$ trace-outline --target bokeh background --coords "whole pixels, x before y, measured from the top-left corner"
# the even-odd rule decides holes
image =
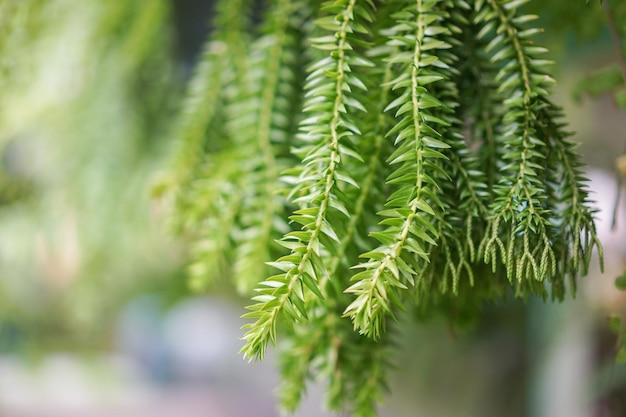
[[[0,385],[0,417],[93,417],[100,416],[203,417],[278,416],[273,392],[278,383],[273,355],[261,363],[247,364],[238,354],[244,301],[222,282],[203,295],[190,291],[185,277],[186,241],[169,235],[164,203],[150,193],[166,172],[176,145],[176,122],[185,88],[209,29],[212,1],[191,0],[0,0]],[[626,313],[626,294],[614,288],[614,279],[626,269],[626,200],[619,205],[617,228],[610,228],[618,191],[614,160],[626,150],[626,110],[619,109],[611,94],[591,96],[582,92],[580,80],[619,58],[602,9],[596,2],[547,0],[530,4],[542,14],[541,24],[546,30],[540,41],[550,47],[558,81],[554,99],[563,105],[589,170],[590,186],[597,204],[599,234],[605,246],[606,273],[595,264],[582,283],[577,299],[553,306],[534,299],[524,304],[515,300],[486,308],[480,324],[465,333],[453,333],[443,319],[419,324],[404,316],[397,327],[398,352],[389,395],[381,411],[381,416],[617,417],[626,415],[626,367],[615,362],[617,336],[608,329],[608,317]],[[324,416],[321,389],[313,383],[298,417]]]

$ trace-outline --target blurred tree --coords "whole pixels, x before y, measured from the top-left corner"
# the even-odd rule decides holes
[[[164,284],[158,277],[168,277],[177,270],[179,263],[174,247],[163,237],[150,215],[149,183],[162,154],[170,122],[163,114],[172,114],[179,88],[171,53],[172,34],[168,1],[133,1],[2,0],[0,4],[0,101],[0,139],[3,161],[0,171],[0,187],[3,205],[0,217],[0,328],[14,340],[2,339],[5,348],[43,350],[101,346],[109,336],[113,312],[134,293]]]

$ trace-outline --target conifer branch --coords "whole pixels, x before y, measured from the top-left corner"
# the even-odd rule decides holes
[[[250,215],[243,219],[233,271],[234,279],[244,293],[250,292],[265,276],[265,269],[258,266],[270,260],[270,249],[276,236],[289,230],[283,219],[283,200],[275,191],[280,188],[278,155],[287,153],[292,122],[285,118],[294,102],[298,89],[298,80],[294,73],[298,71],[296,55],[300,52],[296,33],[304,23],[304,13],[295,13],[299,4],[290,0],[279,0],[269,12],[271,16],[266,30],[267,34],[258,40],[252,47],[248,94],[247,102],[254,103],[254,107],[242,109],[232,122],[238,127],[234,135],[240,136],[248,164],[242,167],[241,175],[247,177],[244,203],[245,209]]]
[[[226,115],[230,106],[239,98],[244,80],[244,69],[247,62],[246,53],[247,0],[221,0],[216,6],[216,14],[213,34],[207,43],[190,83],[179,129],[180,143],[173,165],[172,187],[174,196],[172,218],[176,231],[190,233],[193,238],[190,246],[194,256],[188,269],[192,287],[198,289],[205,288],[214,277],[222,275],[229,269],[224,266],[230,262],[231,236],[240,207],[240,180],[236,172],[238,154],[232,151],[227,132],[229,128]],[[207,212],[213,214],[212,218],[208,218]]]
[[[529,0],[402,0],[397,2],[273,0],[267,10],[259,39],[250,43],[246,0],[224,0],[219,3],[215,33],[194,78],[179,135],[183,140],[174,172],[179,226],[193,237],[191,274],[196,285],[203,288],[208,276],[231,276],[242,293],[256,287],[241,352],[247,359],[260,359],[282,333],[287,343],[281,351],[283,408],[294,412],[305,392],[307,380],[317,377],[328,381],[327,406],[363,417],[376,415],[376,402],[384,392],[390,339],[385,330],[397,311],[413,303],[417,314],[427,317],[442,311],[457,328],[478,318],[482,304],[514,295],[564,298],[567,277],[574,292],[578,273],[586,273],[594,246],[601,253],[581,165],[556,108],[549,100],[549,61],[539,57],[546,52],[528,39],[540,30],[526,27],[534,18],[518,11]],[[267,278],[267,269],[278,271]]]
[[[500,179],[495,189],[497,197],[492,207],[494,213],[490,223],[491,235],[484,238],[484,253],[485,263],[495,260],[496,248],[500,248],[500,256],[507,269],[508,278],[520,281],[530,278],[541,281],[555,274],[556,262],[548,234],[550,211],[542,204],[546,197],[537,176],[544,170],[541,162],[542,156],[539,150],[546,145],[536,134],[536,117],[537,95],[543,95],[548,76],[531,78],[532,71],[529,65],[532,59],[528,51],[533,48],[521,42],[539,30],[533,29],[522,31],[515,25],[515,18],[510,18],[505,12],[513,13],[522,2],[518,1],[505,2],[500,5],[494,0],[486,0],[491,13],[484,17],[486,27],[498,28],[497,33],[486,48],[494,50],[491,60],[495,62],[510,59],[500,70],[495,80],[502,82],[498,90],[511,96],[503,101],[507,112],[503,120],[511,123],[511,127],[502,133],[510,150],[502,157],[510,161],[504,168],[512,173]],[[509,234],[506,252],[502,250],[504,244],[501,239],[502,233]],[[537,245],[537,250],[531,249],[529,243],[529,234]],[[491,31],[484,30],[485,35]]]
[[[218,111],[217,107],[221,105],[223,92],[218,86],[225,84],[225,76],[227,75],[226,60],[227,47],[224,43],[217,41],[211,41],[206,46],[195,74],[190,83],[187,99],[183,112],[179,148],[174,162],[173,173],[173,181],[177,187],[175,199],[175,213],[179,213],[179,216],[173,216],[176,220],[191,223],[177,226],[176,229],[191,229],[196,225],[198,220],[189,219],[189,213],[198,214],[191,211],[189,206],[193,204],[193,199],[188,192],[193,189],[193,182],[197,179],[199,172],[204,164],[205,133],[208,127],[214,120]]]
[[[295,410],[306,387],[305,380],[314,376],[313,361],[317,364],[316,369],[321,370],[322,376],[329,376],[334,382],[329,388],[328,406],[332,409],[344,408],[344,403],[351,402],[352,395],[344,395],[352,378],[334,378],[340,373],[345,375],[345,370],[340,372],[338,360],[342,349],[352,353],[354,349],[338,340],[329,343],[330,338],[337,338],[337,334],[345,334],[350,340],[351,327],[336,318],[339,303],[344,308],[348,303],[346,295],[335,302],[337,295],[346,287],[343,269],[352,266],[348,263],[351,258],[350,253],[360,246],[354,239],[358,237],[360,223],[365,223],[368,219],[367,214],[380,196],[379,184],[384,150],[386,146],[385,135],[389,122],[389,116],[383,112],[391,91],[392,63],[385,64],[381,76],[378,64],[383,65],[382,61],[372,61],[376,64],[367,75],[373,85],[384,85],[382,89],[374,91],[381,95],[367,102],[371,106],[363,116],[363,128],[370,132],[362,137],[361,142],[371,142],[371,149],[367,153],[369,160],[362,164],[365,169],[365,175],[356,194],[353,205],[349,207],[351,216],[335,253],[330,254],[328,275],[319,280],[319,288],[325,299],[310,297],[305,301],[306,310],[316,313],[305,322],[294,323],[294,336],[290,338],[290,348],[281,350],[283,380],[289,381],[281,395],[281,403],[287,411]],[[372,51],[368,58],[373,60],[394,54],[394,48],[383,46]],[[369,394],[370,410],[374,409],[373,396]],[[367,387],[371,393],[377,388],[368,383]],[[370,379],[380,378],[380,374],[369,374]],[[331,288],[328,287],[330,276],[334,277]],[[365,404],[355,408],[366,409]]]
[[[408,113],[389,131],[388,136],[397,134],[396,143],[397,149],[389,158],[391,164],[400,163],[400,167],[387,179],[391,183],[398,183],[403,186],[387,200],[386,206],[394,207],[383,212],[388,219],[381,223],[392,225],[385,231],[372,234],[384,245],[375,250],[361,255],[369,261],[357,266],[363,270],[351,279],[356,282],[345,291],[356,295],[355,300],[346,308],[344,315],[353,319],[355,330],[377,339],[384,330],[386,320],[384,316],[392,313],[390,300],[400,307],[401,303],[396,293],[397,289],[407,289],[406,284],[414,285],[414,277],[428,260],[428,246],[435,245],[438,238],[436,229],[431,225],[436,215],[430,204],[441,205],[434,191],[429,188],[435,181],[425,171],[425,167],[439,169],[432,161],[444,157],[438,149],[450,147],[439,139],[440,134],[427,123],[447,125],[445,121],[430,114],[429,108],[442,106],[440,102],[430,95],[426,86],[444,78],[436,73],[423,73],[422,69],[440,61],[425,51],[447,47],[445,43],[426,34],[427,25],[437,20],[435,8],[437,1],[417,0],[414,6],[406,7],[401,13],[400,21],[391,32],[390,38],[401,46],[411,45],[412,49],[390,58],[391,62],[403,64],[403,72],[392,82],[393,88],[404,88],[404,93],[384,110],[397,108],[396,117]],[[408,263],[400,257],[407,251],[421,261]],[[406,33],[405,27],[413,31]]]
[[[244,316],[248,318],[256,318],[258,322],[245,326],[250,329],[244,337],[247,342],[242,350],[244,356],[261,358],[268,342],[274,342],[276,322],[283,311],[293,320],[306,319],[304,287],[321,297],[317,281],[328,273],[321,254],[324,249],[332,251],[340,241],[333,224],[338,220],[329,217],[329,210],[333,209],[344,214],[346,210],[335,190],[340,181],[352,187],[356,183],[347,172],[342,172],[341,160],[356,154],[349,149],[348,137],[362,134],[346,113],[348,107],[363,108],[358,101],[347,98],[351,87],[366,89],[365,85],[357,78],[349,75],[351,66],[371,66],[370,62],[361,57],[347,58],[346,51],[353,50],[348,36],[357,28],[356,17],[372,20],[371,5],[356,7],[356,0],[345,2],[328,4],[329,11],[336,14],[315,21],[323,29],[332,31],[334,35],[314,39],[314,47],[331,51],[330,56],[322,59],[311,67],[306,89],[310,98],[305,105],[305,110],[315,114],[301,122],[302,130],[301,138],[307,145],[303,160],[304,165],[291,195],[305,192],[310,193],[299,197],[294,201],[305,206],[289,218],[303,226],[303,230],[288,233],[279,243],[292,251],[290,255],[285,256],[269,264],[284,273],[270,278],[260,285],[275,289],[271,292],[260,288],[264,295],[254,297],[259,303],[248,308],[254,311]]]

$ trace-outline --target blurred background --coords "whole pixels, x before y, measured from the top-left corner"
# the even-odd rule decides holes
[[[170,164],[181,97],[208,31],[212,2],[195,0],[0,0],[0,393],[0,417],[104,416],[203,417],[278,416],[274,392],[278,382],[272,355],[263,363],[247,364],[238,354],[244,301],[228,287],[214,287],[209,295],[190,292],[185,276],[186,242],[171,237],[164,226],[164,207],[149,191]],[[605,247],[606,272],[600,276],[597,262],[583,281],[576,299],[554,306],[534,299],[525,304],[513,301],[488,307],[478,327],[464,334],[453,334],[442,319],[419,325],[405,317],[398,326],[398,367],[391,379],[391,392],[380,414],[386,416],[625,417],[626,411],[626,367],[615,362],[617,335],[609,329],[609,316],[626,314],[626,293],[616,290],[613,280],[626,270],[626,201],[621,201],[616,229],[610,228],[618,192],[614,160],[626,150],[626,110],[619,108],[613,96],[588,89],[584,80],[619,57],[601,6],[580,0],[568,2],[553,0],[535,3],[546,31],[541,41],[551,48],[558,84],[554,99],[563,105],[589,170],[590,186],[598,208],[598,228]],[[324,416],[321,390],[313,384],[298,416]]]

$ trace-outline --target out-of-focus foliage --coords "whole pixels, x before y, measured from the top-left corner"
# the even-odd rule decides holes
[[[170,47],[172,34],[169,22],[169,2],[162,0],[141,1],[3,0],[0,4],[0,141],[3,161],[0,176],[0,332],[4,348],[42,348],[95,345],[106,339],[113,311],[132,293],[159,285],[159,278],[167,275],[177,263],[175,254],[160,232],[151,212],[148,184],[158,162],[169,127],[176,90]]]
[[[610,34],[614,52],[613,57],[608,64],[587,75],[579,82],[574,91],[574,97],[580,101],[585,94],[595,98],[607,94],[612,95],[615,105],[621,109],[626,110],[626,2],[619,0],[601,0],[599,4],[587,5],[590,11],[589,16],[584,15],[591,23],[598,20],[597,12],[602,11],[600,18],[606,31]],[[617,335],[616,350],[616,359],[618,363],[626,364],[626,321],[624,317],[626,306],[622,306],[621,312],[609,318],[609,328]],[[615,158],[615,167],[617,179],[617,189],[613,214],[613,229],[618,221],[617,215],[623,187],[623,180],[626,176],[626,154]],[[615,285],[620,291],[626,291],[626,270],[622,275],[616,278]],[[575,21],[570,25],[577,25]],[[586,33],[583,29],[579,33]]]
[[[616,105],[623,109],[626,109],[626,2],[613,0],[607,0],[603,2],[602,7],[604,9],[603,20],[608,27],[616,51],[614,62],[605,67],[599,69],[581,80],[575,92],[576,96],[580,98],[582,93],[587,93],[593,96],[609,93],[613,95]]]
[[[550,31],[546,37],[557,43],[563,43],[563,35],[571,35],[577,42],[590,40],[601,35],[606,29],[606,25],[603,12],[599,1],[593,1],[577,0],[571,1],[548,0],[530,2],[528,6],[529,12],[536,13],[539,17],[541,24]],[[622,0],[611,0],[617,4]],[[579,44],[580,47],[584,47],[584,44]]]
[[[375,415],[375,406],[384,391],[392,337],[384,331],[398,312],[409,307],[425,317],[441,311],[457,326],[479,315],[482,304],[510,296],[564,299],[568,285],[575,292],[577,275],[587,271],[593,247],[599,247],[581,165],[562,120],[561,110],[550,101],[548,90],[552,82],[545,50],[532,41],[540,31],[532,22],[536,17],[521,10],[527,0],[426,0],[383,2],[274,0],[268,4],[260,30],[251,23],[247,12],[250,2],[222,0],[217,7],[216,26],[190,88],[187,108],[181,124],[179,153],[169,181],[174,226],[192,237],[191,281],[200,288],[220,277],[227,277],[244,293],[256,292],[246,317],[256,321],[246,325],[244,356],[262,359],[268,344],[283,340],[281,401],[287,410],[295,410],[311,377],[328,380],[328,406],[335,410],[345,409],[357,416]]]

